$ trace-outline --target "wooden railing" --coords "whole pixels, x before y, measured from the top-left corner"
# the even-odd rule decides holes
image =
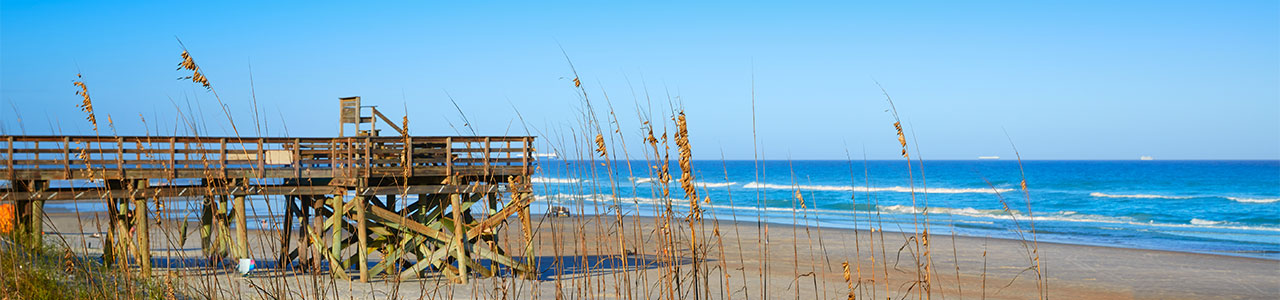
[[[411,137],[274,138],[242,137],[176,137],[133,136],[111,137],[81,136],[0,136],[0,179],[13,180],[214,178],[338,178],[444,176],[450,175],[479,176],[527,175],[532,169],[533,137],[515,136]]]

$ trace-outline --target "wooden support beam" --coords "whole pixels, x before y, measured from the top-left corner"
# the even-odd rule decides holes
[[[303,266],[307,266],[311,264],[311,249],[309,241],[308,243],[309,238],[305,232],[309,230],[310,220],[310,212],[313,199],[312,195],[298,197],[300,203],[297,207],[299,232],[298,233],[296,250],[299,264]]]
[[[149,230],[149,211],[146,198],[141,198],[139,199],[134,199],[133,217],[133,221],[132,225],[136,236],[136,256],[139,262],[143,276],[151,277],[151,260]]]
[[[118,216],[116,198],[106,198],[105,200],[107,208],[108,224],[106,231],[106,237],[102,247],[103,247],[103,260],[105,264],[110,265],[117,263],[117,256],[120,254],[117,248],[117,240],[123,237],[117,236],[116,223]]]
[[[313,273],[319,273],[322,261],[322,256],[323,247],[321,247],[323,241],[320,237],[324,232],[324,219],[322,216],[322,210],[327,199],[322,195],[311,196],[311,210],[314,216],[310,230],[307,230],[308,235],[308,239],[312,241],[309,245],[312,264],[312,269]]]
[[[458,261],[458,266],[460,277],[460,281],[463,285],[468,283],[468,265],[470,261],[465,246],[466,241],[464,238],[466,234],[463,228],[462,215],[464,209],[461,203],[461,195],[457,194],[450,195],[452,205],[451,209],[454,222],[454,247],[456,247],[456,258]]]
[[[40,246],[43,242],[43,218],[45,201],[42,199],[32,199],[24,201],[20,200],[18,202],[23,204],[21,209],[24,214],[20,220],[21,224],[20,228],[24,229],[22,232],[27,235],[25,238],[30,238],[34,246]],[[43,180],[32,180],[23,182],[27,191],[37,193],[42,192],[47,189],[48,182]],[[16,184],[11,182],[12,185]]]
[[[343,195],[336,195],[333,197],[329,198],[329,204],[333,211],[328,221],[331,232],[330,241],[331,245],[329,254],[332,265],[330,267],[331,273],[341,273],[340,277],[347,278],[346,273],[347,266],[339,262],[338,258],[341,257],[342,246],[341,241],[342,226],[339,225],[343,222],[343,214],[345,214]]]
[[[135,255],[139,263],[143,276],[151,276],[151,255],[150,251],[149,218],[148,198],[132,198],[133,206],[132,213],[133,215],[132,226],[135,237],[134,241]],[[149,184],[149,180],[133,180],[129,186],[134,189],[139,188],[144,188]]]
[[[376,108],[371,108],[374,115],[378,116],[380,118],[399,133],[402,136],[407,136],[407,132],[401,128],[384,115],[379,112]]]
[[[216,212],[216,196],[204,196],[206,197],[201,197],[203,201],[200,219],[200,224],[201,248],[205,257],[212,257],[215,252],[214,245],[212,240],[216,226],[215,225],[214,220]]]
[[[237,258],[251,258],[248,248],[248,239],[247,216],[245,202],[245,196],[235,196],[234,198],[233,207],[236,227],[235,232],[236,237],[235,246],[235,254]]]
[[[356,203],[355,210],[356,234],[358,238],[358,247],[357,251],[359,259],[357,261],[360,274],[360,282],[369,282],[368,257],[368,223],[365,215],[368,198],[361,196],[357,196],[354,200]]]
[[[330,264],[330,272],[334,277],[338,277],[345,280],[349,280],[342,263],[338,260],[337,256],[333,256],[328,254],[317,253],[314,257],[317,261],[322,258],[327,259]],[[317,249],[323,248],[322,242],[322,238],[319,234],[319,232],[313,232],[309,231],[308,233],[314,243],[313,242],[313,247]],[[318,273],[320,264],[317,262],[316,266],[313,270]]]
[[[277,258],[277,262],[282,266],[285,266],[289,264],[289,249],[292,232],[294,217],[298,210],[297,205],[294,204],[294,200],[298,197],[290,196],[284,196],[285,211],[285,215],[282,221],[280,240],[280,252]]]
[[[532,217],[529,210],[529,206],[525,205],[519,211],[519,217],[521,224],[521,229],[524,236],[524,240],[525,264],[529,267],[531,271],[525,273],[525,277],[529,279],[536,279],[538,275],[538,269],[534,255],[533,242]],[[521,194],[518,196],[513,195],[513,197],[524,201],[532,202],[533,194]],[[526,196],[529,200],[523,200]]]
[[[117,214],[114,218],[113,227],[116,237],[113,253],[113,257],[118,265],[128,268],[128,259],[131,240],[127,224],[128,204],[124,199],[113,199],[113,205]]]
[[[232,232],[230,228],[232,222],[231,217],[233,210],[232,198],[228,196],[219,196],[218,210],[215,219],[216,229],[215,244],[217,249],[216,258],[220,260],[229,256],[234,255],[233,250],[234,244],[232,238]]]

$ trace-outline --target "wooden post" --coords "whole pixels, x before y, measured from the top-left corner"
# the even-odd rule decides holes
[[[413,162],[414,154],[412,137],[405,135],[405,158],[404,156],[405,176],[407,177],[413,177]]]
[[[171,184],[177,176],[176,159],[177,154],[176,143],[176,137],[171,137],[169,145],[169,158],[170,178],[168,178]]]
[[[115,250],[117,236],[115,234],[115,221],[117,217],[116,202],[114,198],[109,197],[105,199],[107,208],[108,224],[105,239],[102,245],[103,257],[104,264],[109,265],[113,264],[115,261],[115,255],[119,254]]]
[[[30,201],[30,216],[28,229],[31,237],[36,244],[34,245],[41,245],[43,242],[43,220],[45,200],[38,199]],[[30,192],[37,192],[45,190],[47,187],[47,181],[39,180],[30,182],[28,187]]]
[[[16,176],[16,171],[14,168],[14,163],[15,159],[14,154],[14,149],[15,137],[10,135],[7,139],[7,170],[11,184]]]
[[[234,196],[233,208],[235,216],[235,223],[236,227],[235,232],[236,236],[235,247],[237,258],[250,258],[248,248],[247,217],[245,207],[245,195]]]
[[[341,262],[341,238],[344,209],[343,211],[344,202],[340,193],[331,198],[329,202],[332,208],[333,212],[329,219],[331,230],[331,244],[330,255],[332,260]],[[331,272],[338,276],[337,273],[346,271],[346,266],[338,265],[334,265],[330,267]]]
[[[215,246],[211,239],[216,228],[214,220],[216,212],[216,195],[212,200],[209,196],[203,197],[203,205],[201,213],[200,224],[201,246],[205,256],[208,257],[212,257],[216,251]]]
[[[127,214],[128,203],[122,198],[112,198],[116,215],[113,224],[113,230],[115,230],[116,238],[113,252],[114,258],[118,264],[127,268],[128,264],[129,234],[127,227],[125,218]]]
[[[128,240],[133,245],[134,253],[133,257],[137,259],[142,272],[144,276],[150,276],[151,272],[150,256],[149,221],[149,212],[147,202],[148,198],[135,197],[131,197],[129,202],[133,203],[132,214],[132,220],[128,220],[134,236]],[[128,189],[132,192],[146,188],[150,181],[146,179],[129,180]]]
[[[292,160],[295,173],[295,177],[301,179],[301,163],[302,159],[300,150],[301,146],[300,143],[300,139],[295,138],[293,144],[293,152],[291,162]]]
[[[147,202],[147,198],[134,198],[133,221],[133,226],[137,240],[136,241],[136,253],[143,276],[151,276],[151,264],[149,230],[149,218]]]
[[[532,203],[532,199],[527,200],[523,197],[533,197],[531,192],[532,186],[529,176],[532,174],[530,157],[533,155],[533,148],[531,144],[531,138],[523,137],[521,145],[523,149],[522,160],[523,175],[519,183],[521,187],[509,187],[513,192],[513,202],[524,201],[527,203]],[[533,230],[531,221],[532,217],[528,205],[524,205],[520,211],[519,216],[523,233],[525,240],[525,255],[526,265],[531,269],[531,273],[527,274],[527,278],[536,278],[538,269],[534,255],[533,246]],[[524,186],[529,186],[529,191],[524,191]],[[519,192],[520,197],[516,197],[516,192]]]
[[[308,244],[321,245],[323,241],[324,227],[324,220],[322,217],[322,209],[328,199],[321,195],[312,196],[311,205],[312,205],[311,209],[315,216],[312,220],[313,225],[312,226],[311,231],[318,240]],[[318,247],[311,247],[312,269],[313,273],[318,273],[320,270],[323,255],[322,254],[323,249],[317,246]],[[308,235],[309,239],[312,235]]]
[[[369,282],[368,257],[368,248],[367,239],[368,235],[367,220],[365,215],[368,198],[361,196],[354,197],[355,205],[355,221],[357,225],[358,253],[358,260],[360,276],[360,282]]]
[[[228,218],[230,203],[229,197],[224,195],[219,195],[216,199],[214,225],[215,236],[214,239],[215,251],[214,255],[219,259],[226,258],[230,249],[230,237]]]
[[[124,146],[122,137],[117,137],[117,153],[116,158],[117,164],[117,168],[119,179],[124,180],[125,175],[124,174],[124,167],[123,163],[124,153]]]
[[[310,259],[311,255],[310,251],[311,247],[310,239],[308,234],[310,219],[310,210],[314,197],[311,195],[298,196],[300,202],[298,208],[299,219],[298,222],[299,227],[297,247],[296,247],[298,255],[297,259],[300,265],[308,265],[311,263]]]
[[[220,145],[219,160],[219,164],[221,172],[221,178],[227,178],[227,172],[226,167],[228,162],[227,155],[227,146],[225,137],[218,140]]]
[[[286,210],[281,230],[279,254],[277,261],[280,266],[284,266],[288,265],[290,255],[289,246],[290,236],[291,238],[295,213],[298,209],[294,202],[296,196],[289,196],[287,195],[283,197]],[[299,249],[301,249],[301,242],[299,245]],[[299,255],[302,253],[299,250]]]
[[[64,179],[72,179],[71,167],[70,141],[70,137],[64,137],[63,141],[64,159],[63,161],[64,165]]]
[[[466,252],[465,241],[466,233],[464,229],[462,215],[463,208],[461,202],[461,194],[450,194],[451,199],[452,213],[454,225],[453,240],[453,246],[456,247],[456,258],[458,262],[458,266],[460,278],[462,284],[467,284],[469,275],[468,272],[468,266],[469,260]]]
[[[525,262],[526,266],[530,268],[530,272],[524,275],[529,279],[536,279],[538,275],[538,269],[534,255],[533,242],[533,231],[531,219],[532,219],[528,205],[524,205],[518,212],[518,216],[521,223],[521,227],[524,238],[525,248],[524,246]],[[518,201],[524,201],[525,197],[532,197],[532,195],[524,194],[517,195],[513,194],[512,204]]]

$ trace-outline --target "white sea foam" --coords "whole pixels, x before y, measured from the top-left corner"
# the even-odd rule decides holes
[[[559,178],[537,177],[533,177],[529,179],[531,183],[555,183],[559,184],[576,183],[582,182],[582,180],[574,178]]]
[[[986,219],[1007,220],[1015,219],[1019,222],[1034,221],[1085,222],[1090,223],[1128,225],[1147,227],[1205,229],[1222,229],[1279,232],[1280,228],[1269,226],[1250,226],[1227,222],[1198,219],[1193,219],[1190,223],[1177,224],[1169,223],[1139,222],[1127,217],[1114,217],[1079,213],[1075,211],[1037,212],[1031,218],[1023,212],[1012,210],[1008,211],[997,209],[980,209],[968,207],[959,208],[945,207],[913,207],[909,205],[892,205],[879,207],[878,212],[890,215],[901,215],[916,214],[926,211],[931,215],[952,215]],[[616,197],[606,194],[555,194],[540,198],[562,203],[567,199],[611,203],[616,200],[624,205],[663,205],[668,202],[674,207],[680,208],[682,214],[687,211],[688,203],[681,198],[672,198],[666,199],[646,197]],[[734,206],[715,204],[703,204],[704,209],[712,208],[709,212],[733,210],[739,211],[789,214],[796,213],[824,216],[823,218],[851,216],[855,211],[827,209],[795,209],[788,207],[769,207],[761,208],[749,206]],[[857,212],[861,215],[866,212]]]
[[[700,187],[707,188],[712,188],[725,187],[734,185],[738,184],[735,182],[699,182],[695,184]]]
[[[1220,221],[1206,220],[1197,218],[1193,218],[1190,222],[1191,224],[1196,225],[1218,225],[1226,223],[1224,221]]]
[[[895,192],[908,193],[913,191],[913,188],[900,186],[888,187],[875,187],[871,188],[863,187],[841,186],[811,185],[786,185],[752,182],[745,185],[744,188],[749,188],[779,189],[788,190],[795,189],[817,191],[845,191],[868,192]],[[983,193],[992,194],[998,192],[1003,193],[1013,191],[1013,189],[1001,188],[1003,189],[977,188],[946,188],[928,187],[930,188],[916,187],[914,191],[920,193],[952,194],[965,193]]]
[[[1254,198],[1232,197],[1226,197],[1226,198],[1236,202],[1247,203],[1271,203],[1280,202],[1280,198]]]
[[[1194,197],[1188,196],[1170,196],[1162,195],[1140,194],[1105,194],[1107,193],[1094,192],[1089,195],[1093,197],[1110,198],[1128,198],[1151,199],[1189,199]]]
[[[654,178],[646,177],[631,177],[632,182],[636,184],[650,184],[655,180]]]
[[[1095,192],[1090,194],[1090,196],[1104,198],[1125,198],[1148,199],[1188,199],[1200,197],[1203,198],[1224,198],[1233,201],[1243,203],[1257,203],[1262,204],[1280,202],[1280,198],[1253,198],[1241,197],[1219,196],[1173,196],[1163,195],[1141,194],[1110,194]]]

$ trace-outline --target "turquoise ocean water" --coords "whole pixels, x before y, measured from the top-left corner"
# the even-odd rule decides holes
[[[793,224],[793,215],[802,219],[795,223],[847,228],[881,228],[888,231],[910,232],[920,210],[928,212],[930,233],[1017,239],[1017,230],[1029,231],[1033,221],[1039,241],[1220,254],[1280,259],[1280,161],[1023,161],[1030,197],[1030,212],[1025,194],[1019,189],[1020,175],[1016,160],[934,161],[913,164],[909,175],[906,161],[770,161],[693,161],[699,196],[710,198],[703,208],[721,220],[758,221]],[[617,209],[631,215],[653,215],[664,202],[650,172],[657,168],[643,161],[615,162],[611,165],[585,161],[541,160],[534,182],[542,205],[565,206],[589,214]],[[673,178],[670,200],[677,211],[688,211],[688,200]],[[680,170],[673,160],[670,170],[678,179]],[[804,200],[803,208],[795,195],[798,190]]]

